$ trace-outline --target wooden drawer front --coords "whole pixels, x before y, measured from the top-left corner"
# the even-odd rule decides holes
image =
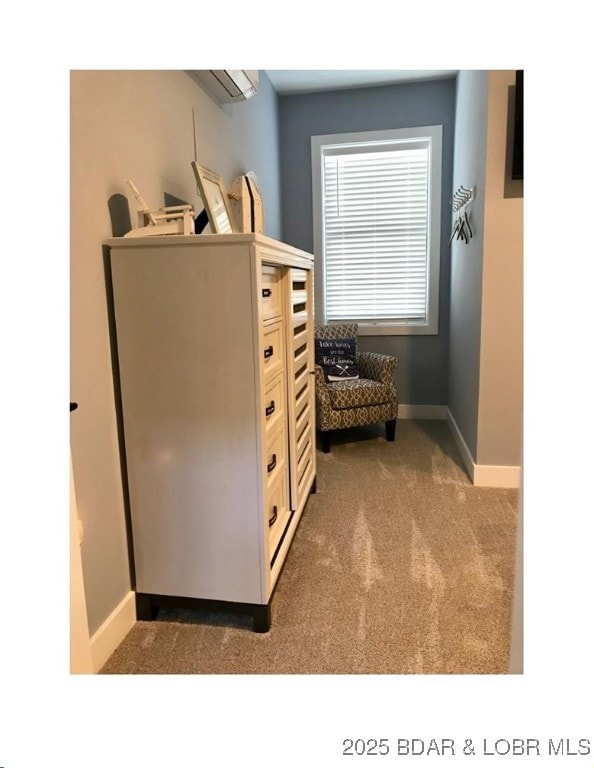
[[[284,363],[283,329],[281,321],[276,323],[263,327],[263,333],[262,337],[263,341],[261,356],[265,380],[267,382],[282,371]]]
[[[296,508],[300,506],[303,499],[309,493],[315,472],[314,456],[310,445],[300,461],[297,476],[297,500]]]
[[[281,374],[270,382],[266,388],[263,406],[266,441],[268,441],[277,430],[284,423],[286,415],[285,406],[285,385],[284,376]]]
[[[310,378],[305,378],[305,380],[300,387],[295,389],[295,409],[296,419],[302,413],[305,407],[309,404],[311,399],[309,387],[314,385]]]
[[[286,465],[287,446],[286,445],[286,431],[282,429],[271,438],[266,444],[264,452],[264,468],[265,486],[269,489],[274,485],[277,478],[284,472]]]
[[[293,352],[296,353],[305,345],[307,344],[308,338],[307,328],[306,328],[305,324],[299,324],[296,329],[293,329]]]
[[[263,265],[261,269],[261,298],[262,318],[264,322],[273,319],[281,317],[281,271],[279,267]]]
[[[271,488],[266,497],[266,506],[268,526],[269,546],[269,561],[272,561],[284,532],[290,519],[290,510],[288,505],[287,484],[286,472],[284,472],[277,483]]]
[[[303,435],[307,430],[311,430],[312,423],[310,414],[311,414],[309,402],[307,400],[301,412],[296,411],[297,415],[295,432],[297,443],[299,443]]]
[[[313,392],[314,384],[313,379],[310,375],[306,388],[297,401],[296,412],[295,439],[295,448],[293,455],[296,459],[297,470],[296,475],[296,507],[300,506],[302,500],[309,492],[315,471],[315,431],[314,424],[315,402]]]
[[[304,470],[312,454],[312,432],[308,425],[304,430],[297,441],[297,448],[296,452],[297,458],[297,475],[298,481],[300,480]]]
[[[312,316],[311,296],[308,290],[308,280],[310,276],[306,270],[291,269],[289,273],[289,321],[290,325],[288,330],[289,342],[289,374],[292,380],[290,384],[290,390],[293,389],[293,383],[299,380],[298,389],[301,389],[301,379],[313,369],[313,356],[311,326]]]
[[[308,272],[305,270],[295,269],[291,269],[289,277],[290,287],[290,310],[293,326],[297,327],[307,322],[310,308],[309,306],[310,298],[307,289]]]
[[[315,440],[314,429],[315,411],[313,370],[314,356],[312,327],[313,315],[312,274],[307,270],[293,268],[289,270],[288,289],[288,342],[289,348],[287,373],[288,385],[288,400],[287,409],[291,414],[289,438],[289,449],[293,471],[291,475],[290,492],[292,509],[300,508],[309,491],[315,472]]]

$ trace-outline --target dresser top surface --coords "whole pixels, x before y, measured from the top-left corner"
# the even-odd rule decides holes
[[[223,234],[167,235],[129,238],[123,237],[105,239],[105,244],[112,248],[144,248],[153,246],[157,247],[177,245],[182,246],[193,246],[197,245],[220,246],[251,244],[274,249],[279,249],[307,259],[313,261],[314,256],[310,253],[264,235],[252,233],[240,233],[236,234]]]

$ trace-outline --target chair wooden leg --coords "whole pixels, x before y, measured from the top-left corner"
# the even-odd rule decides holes
[[[392,442],[395,440],[396,420],[397,419],[393,419],[385,422],[386,434],[386,439],[388,442]]]
[[[330,452],[330,435],[328,431],[319,431],[320,438],[322,450],[325,454]]]

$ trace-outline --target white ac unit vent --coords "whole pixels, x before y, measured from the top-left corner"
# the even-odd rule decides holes
[[[258,91],[258,70],[188,70],[189,74],[202,85],[215,98],[222,103],[228,103],[248,99]]]

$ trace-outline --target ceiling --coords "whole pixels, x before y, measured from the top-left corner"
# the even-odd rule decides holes
[[[429,80],[450,78],[456,76],[457,70],[265,70],[277,93],[283,95],[318,91],[375,86],[422,80]]]

